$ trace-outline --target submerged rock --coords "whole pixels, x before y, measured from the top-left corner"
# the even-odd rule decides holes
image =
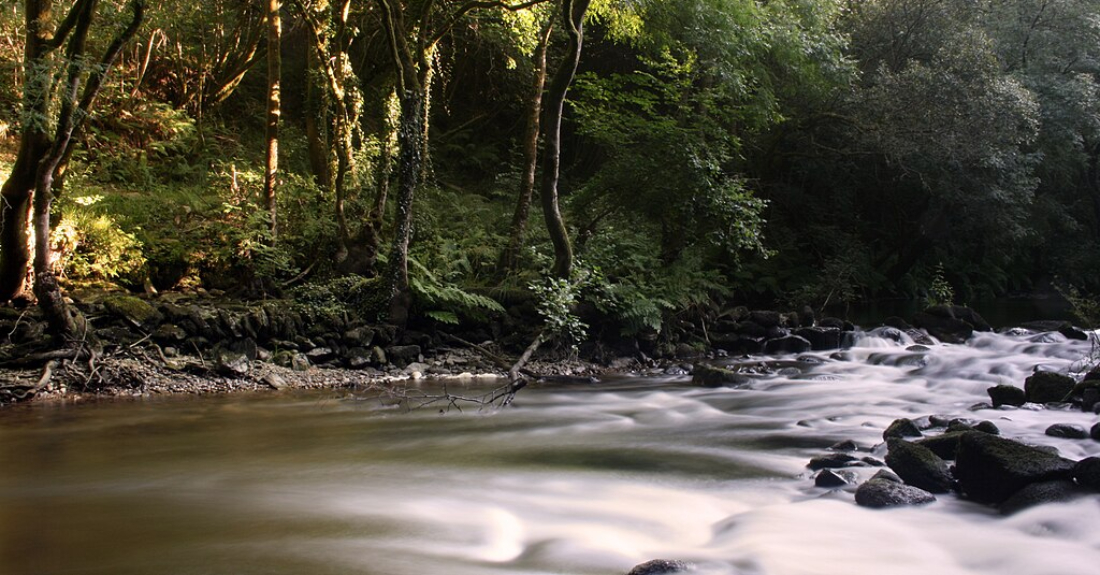
[[[1035,403],[1050,403],[1063,401],[1071,394],[1076,384],[1074,379],[1066,375],[1052,372],[1042,371],[1033,374],[1025,380],[1025,389],[1027,401]]]
[[[885,508],[890,507],[927,504],[936,501],[935,496],[927,491],[877,476],[859,486],[855,493],[855,500],[858,505],[871,508]]]
[[[928,448],[896,438],[892,438],[887,441],[889,451],[886,457],[886,463],[905,483],[933,493],[947,493],[953,488],[954,481],[945,462]]]
[[[662,575],[685,572],[691,569],[691,565],[683,561],[675,560],[657,559],[640,564],[634,567],[627,575]]]
[[[999,504],[1027,485],[1035,482],[1070,478],[1074,466],[1074,462],[1047,451],[981,432],[969,431],[960,437],[955,467],[955,476],[961,491],[973,500],[986,503]]]
[[[1045,432],[1046,436],[1074,439],[1085,439],[1089,437],[1089,432],[1083,427],[1078,425],[1061,423],[1059,424],[1054,424],[1048,427]]]
[[[1002,514],[1009,515],[1040,504],[1065,502],[1070,501],[1088,494],[1087,490],[1083,489],[1072,481],[1065,479],[1046,481],[1029,484],[1014,494],[998,507]]]
[[[815,486],[827,488],[836,487],[840,487],[854,483],[857,477],[855,473],[848,471],[834,471],[830,469],[825,469],[816,475],[815,480]]]
[[[715,387],[743,385],[748,383],[752,380],[748,376],[731,370],[705,364],[696,364],[693,366],[692,383],[704,387]]]
[[[860,460],[853,456],[845,453],[834,453],[812,459],[807,466],[812,470],[821,470],[821,469],[850,467],[854,465],[861,465]]]

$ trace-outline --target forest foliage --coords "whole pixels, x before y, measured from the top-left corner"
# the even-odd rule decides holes
[[[150,5],[136,37],[126,46],[80,132],[54,201],[52,247],[65,287],[108,283],[132,290],[206,289],[247,297],[336,298],[354,292],[355,312],[387,319],[387,269],[407,269],[414,321],[459,324],[529,306],[555,331],[575,338],[595,325],[628,335],[663,333],[697,317],[717,318],[732,304],[777,302],[812,307],[883,297],[969,300],[1060,288],[1085,298],[1100,288],[1100,5],[1091,0],[616,0],[518,2],[452,2],[440,0],[300,0],[281,5],[281,119],[276,202],[278,233],[264,205],[266,3],[253,0],[182,1]],[[524,139],[539,75],[549,84],[565,58],[570,35],[563,7],[584,15],[581,60],[564,107],[558,194],[574,262],[571,278],[550,278],[557,251],[537,206],[520,232],[523,249],[505,259],[525,167]],[[0,173],[10,174],[20,136],[31,122],[55,122],[25,113],[26,83],[61,74],[66,56],[55,52],[39,71],[25,64],[26,2],[0,2]],[[103,0],[88,43],[100,50],[127,18],[126,2]],[[55,2],[54,27],[72,3]],[[398,250],[408,217],[408,253]]]

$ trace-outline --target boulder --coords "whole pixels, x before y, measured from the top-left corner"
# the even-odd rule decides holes
[[[421,346],[415,345],[395,345],[385,348],[385,354],[390,361],[400,366],[402,366],[419,360],[421,353]]]
[[[991,421],[986,420],[978,423],[974,426],[974,430],[994,435],[1000,435],[1000,429]]]
[[[1074,466],[1073,477],[1077,483],[1083,487],[1100,492],[1100,457],[1090,457],[1080,461]]]
[[[1096,423],[1090,430],[1090,437],[1096,441],[1100,441],[1100,423]]]
[[[1089,433],[1084,427],[1077,425],[1060,423],[1062,424],[1054,424],[1048,427],[1045,432],[1046,436],[1074,439],[1085,439],[1089,437]]]
[[[1066,399],[1072,392],[1076,384],[1075,380],[1067,375],[1045,371],[1040,371],[1034,373],[1025,380],[1025,389],[1027,401],[1035,403],[1045,403],[1060,402]]]
[[[998,385],[993,387],[988,388],[987,392],[990,397],[995,408],[1004,405],[1015,406],[1017,407],[1023,405],[1027,400],[1025,390],[1015,386],[1009,385]]]
[[[833,451],[849,452],[858,450],[858,445],[854,441],[849,439],[850,440],[845,440],[835,443],[828,448]]]
[[[922,437],[922,433],[918,426],[911,420],[907,418],[902,418],[894,421],[883,431],[883,439],[888,440],[891,438],[916,437]]]
[[[215,365],[216,371],[223,376],[232,377],[241,377],[247,374],[251,368],[251,363],[247,356],[243,353],[225,349],[217,351]]]
[[[1058,329],[1057,331],[1068,339],[1082,341],[1088,341],[1089,337],[1088,333],[1067,323]]]
[[[820,327],[803,327],[795,330],[794,335],[809,341],[812,350],[818,351],[838,349],[841,348],[841,334],[840,329],[836,328]]]
[[[763,310],[749,312],[748,320],[765,328],[773,327],[777,327],[781,325],[783,319],[781,314],[775,311]]]
[[[145,301],[133,296],[123,295],[112,295],[103,299],[102,303],[111,314],[122,319],[133,327],[139,327],[148,328],[160,322],[163,315]]]
[[[942,459],[947,460],[952,460],[956,459],[960,438],[964,432],[948,432],[940,435],[929,437],[916,441],[915,444],[927,449]]]
[[[930,503],[936,500],[934,495],[921,489],[883,478],[872,478],[858,487],[855,493],[855,500],[858,505],[871,508],[883,508],[899,506],[918,505]]]
[[[1067,479],[1054,480],[1032,483],[1019,490],[1000,505],[999,509],[1002,514],[1009,515],[1040,504],[1068,502],[1088,494],[1090,492]]]
[[[656,559],[640,564],[631,569],[627,575],[663,575],[686,572],[690,570],[691,566],[687,563],[677,560]]]
[[[972,325],[955,318],[947,318],[931,315],[925,312],[919,312],[914,315],[914,324],[918,327],[925,330],[934,337],[945,343],[963,343],[972,336],[974,330]]]
[[[278,375],[273,373],[267,373],[261,378],[261,382],[273,389],[278,390],[285,389],[288,385],[284,379]]]
[[[928,448],[896,438],[889,438],[888,443],[888,453],[885,459],[887,464],[905,483],[932,493],[947,493],[953,488],[954,482],[946,463]]]
[[[959,440],[959,447],[955,465],[955,477],[961,491],[973,500],[986,503],[999,504],[1027,485],[1035,482],[1069,478],[1073,472],[1074,462],[1049,452],[1014,441],[976,431],[969,431],[962,434]]]
[[[812,349],[811,343],[806,339],[797,335],[787,335],[777,338],[768,340],[765,344],[765,353],[770,354],[793,354],[804,353]]]
[[[372,351],[364,347],[355,347],[348,350],[345,356],[345,360],[348,367],[354,369],[361,369],[370,365],[373,358]]]
[[[692,383],[704,387],[740,386],[748,383],[752,380],[746,375],[730,370],[705,364],[694,364],[692,371]]]

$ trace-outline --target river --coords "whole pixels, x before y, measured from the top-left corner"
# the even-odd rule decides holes
[[[994,383],[1020,384],[1033,369],[1078,370],[1090,346],[1055,334],[1033,336],[978,334],[966,345],[937,345],[925,354],[906,351],[905,344],[866,335],[842,355],[809,353],[812,360],[761,376],[745,389],[691,388],[689,376],[623,377],[586,385],[534,385],[521,391],[512,407],[500,410],[405,410],[361,392],[283,393],[69,405],[33,405],[0,411],[0,575],[98,574],[107,575],[467,575],[620,574],[654,557],[689,560],[701,574],[796,575],[1096,575],[1100,566],[1100,496],[1037,507],[1008,517],[948,494],[927,507],[871,510],[856,506],[850,491],[815,488],[805,463],[847,438],[882,458],[881,432],[894,418],[935,415],[993,420],[1005,436],[1054,446],[1073,460],[1100,454],[1100,442],[1047,438],[1043,430],[1056,421],[1092,426],[1097,416],[1069,411],[971,409]],[[856,469],[864,479],[876,469]]]

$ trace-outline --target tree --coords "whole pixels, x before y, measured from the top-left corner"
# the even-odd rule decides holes
[[[265,162],[263,199],[270,219],[270,231],[273,240],[277,237],[276,177],[278,172],[278,149],[279,123],[281,115],[280,81],[281,77],[281,37],[282,29],[280,15],[281,0],[267,0],[267,55],[268,77],[267,108],[265,132]]]
[[[98,8],[99,0],[77,0],[52,33],[47,29],[51,5],[47,0],[26,0],[24,5],[27,27],[25,67],[28,71],[24,87],[24,118],[20,148],[13,172],[3,187],[4,206],[2,260],[0,266],[5,284],[0,297],[6,300],[21,294],[28,258],[25,218],[33,197],[33,209],[35,294],[54,334],[63,338],[72,338],[75,326],[61,294],[51,256],[50,241],[51,217],[55,180],[67,162],[74,139],[90,112],[105,78],[125,44],[134,36],[144,16],[144,0],[131,0],[132,19],[113,39],[98,62],[89,66],[86,52],[89,32]],[[62,73],[54,74],[47,59],[50,53],[65,46]],[[51,105],[56,97],[59,101],[56,123],[52,130],[48,128]]]
[[[568,232],[561,214],[558,198],[558,187],[560,179],[561,145],[561,127],[565,98],[575,76],[580,60],[584,36],[584,19],[591,0],[561,0],[561,12],[564,29],[568,36],[567,53],[555,74],[548,90],[541,123],[545,131],[542,154],[543,162],[543,171],[540,189],[540,198],[547,227],[554,247],[555,259],[551,274],[567,280],[571,274],[573,262],[573,254]]]

